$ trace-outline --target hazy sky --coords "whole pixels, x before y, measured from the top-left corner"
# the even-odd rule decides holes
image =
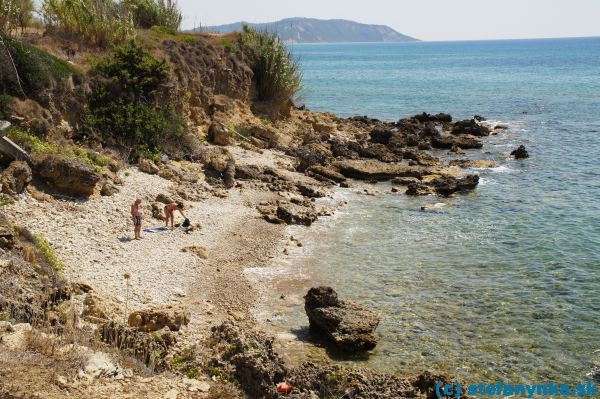
[[[337,18],[354,20],[363,23],[388,25],[400,32],[424,40],[453,40],[593,36],[600,36],[600,0],[374,0],[219,0],[215,1],[179,0],[179,4],[186,17],[182,26],[187,29],[199,25],[216,25],[240,21],[257,22],[270,22],[288,17],[309,17],[325,19]]]

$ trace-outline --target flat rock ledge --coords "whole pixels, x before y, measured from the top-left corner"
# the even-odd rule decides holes
[[[338,299],[337,293],[330,287],[318,287],[310,289],[305,297],[305,310],[309,319],[311,329],[324,333],[335,345],[344,350],[352,352],[368,351],[374,349],[378,340],[374,333],[379,323],[379,316],[374,310],[362,304],[352,301]]]

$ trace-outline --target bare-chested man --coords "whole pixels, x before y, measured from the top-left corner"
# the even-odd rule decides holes
[[[132,204],[131,209],[131,214],[134,225],[134,229],[135,239],[138,240],[142,239],[141,235],[142,219],[142,215],[140,207],[141,203],[141,199],[136,199],[136,201]]]
[[[170,219],[171,223],[171,228],[175,227],[174,226],[174,211],[178,211],[184,219],[188,219],[187,218],[183,212],[183,210],[184,206],[182,202],[178,202],[176,203],[172,203],[165,206],[164,209],[165,215],[166,225],[168,228],[169,222]]]

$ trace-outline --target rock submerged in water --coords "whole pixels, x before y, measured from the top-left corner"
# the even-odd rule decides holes
[[[379,323],[379,316],[375,311],[365,305],[351,301],[338,299],[337,293],[330,287],[319,287],[310,289],[305,297],[305,309],[312,329],[322,332],[339,347],[350,352],[373,350],[377,344],[377,338],[374,333]]]
[[[511,152],[511,156],[514,156],[516,160],[517,159],[524,159],[529,158],[529,154],[524,145],[520,145],[518,148]]]

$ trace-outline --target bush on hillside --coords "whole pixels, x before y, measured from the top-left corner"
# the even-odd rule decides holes
[[[93,71],[104,78],[113,79],[119,84],[119,95],[109,92],[105,86],[97,86],[89,98],[89,108],[83,120],[88,127],[105,141],[123,146],[129,150],[131,159],[136,160],[141,154],[146,157],[154,156],[167,144],[182,140],[186,130],[184,120],[168,106],[158,107],[156,96],[161,86],[167,82],[169,74],[168,64],[163,60],[158,59],[133,40],[117,48],[114,54],[98,61],[93,67]],[[168,93],[161,93],[168,97]]]
[[[176,0],[125,0],[124,4],[131,13],[133,17],[133,21],[136,27],[145,29],[149,29],[155,26],[161,27],[174,32],[179,30],[183,17]]]
[[[290,101],[302,88],[301,82],[302,78],[299,63],[276,35],[265,31],[259,31],[246,25],[240,37],[240,47],[246,56],[253,71],[256,84],[258,100],[272,102],[276,104],[282,104]]]
[[[157,59],[141,46],[134,41],[127,42],[127,44],[117,47],[114,54],[101,58],[98,62],[93,65],[93,71],[107,78],[115,78],[119,83],[122,89],[135,95],[136,100],[151,100],[155,93],[163,83],[167,81],[169,69],[167,62],[161,59]]]

